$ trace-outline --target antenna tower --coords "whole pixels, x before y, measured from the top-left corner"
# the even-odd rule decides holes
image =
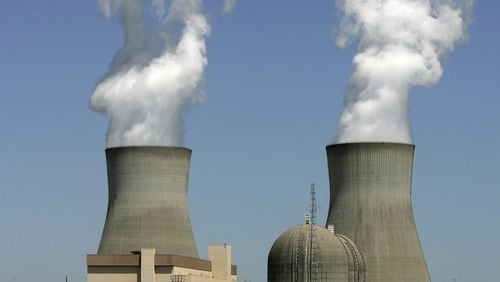
[[[311,182],[310,189],[310,220],[309,241],[308,264],[307,264],[309,269],[308,274],[308,281],[311,282],[317,281],[317,252],[316,239],[314,233],[314,227],[316,219],[316,191],[315,184]]]

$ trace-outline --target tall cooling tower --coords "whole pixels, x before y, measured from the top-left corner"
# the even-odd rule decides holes
[[[191,150],[186,148],[172,147],[118,147],[106,149],[109,194],[108,209],[104,228],[98,251],[98,255],[125,254],[145,248],[155,248],[158,254],[173,254],[194,257],[199,257],[193,234],[188,211],[188,184]]]
[[[406,281],[421,282],[430,280],[417,232],[411,204],[411,188],[414,145],[390,143],[347,143],[327,146],[327,150],[330,184],[330,204],[327,224],[334,224],[335,231],[348,237],[356,244],[365,257],[366,263],[366,280],[372,282],[397,282]]]

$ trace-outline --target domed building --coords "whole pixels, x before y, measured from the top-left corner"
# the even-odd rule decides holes
[[[350,281],[365,281],[365,262],[362,254],[351,240],[344,236],[339,234],[335,234],[332,226],[328,229],[311,223],[307,219],[305,224],[296,226],[284,232],[274,243],[270,251],[268,258],[268,282],[295,281]]]

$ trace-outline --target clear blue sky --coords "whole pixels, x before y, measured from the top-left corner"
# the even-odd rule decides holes
[[[337,125],[349,76],[354,48],[341,50],[334,46],[330,29],[340,21],[333,1],[277,0],[240,0],[234,12],[225,16],[220,16],[221,0],[209,0],[204,3],[213,29],[208,42],[207,101],[192,107],[186,117],[185,145],[193,149],[190,189],[191,217],[199,250],[204,257],[208,243],[228,243],[233,246],[234,261],[239,267],[240,278],[256,282],[265,281],[267,253],[277,236],[291,226],[302,223],[307,207],[309,182],[316,182],[319,192],[319,222],[325,222],[329,198],[325,149]],[[33,1],[0,0],[0,228],[0,281],[55,281],[63,281],[66,274],[71,281],[85,281],[85,254],[96,252],[106,212],[107,188],[104,153],[107,120],[88,109],[89,94],[123,40],[118,21],[105,21],[98,10],[97,1]],[[500,281],[500,180],[500,109],[500,42],[499,29],[500,1],[478,0],[468,43],[459,45],[444,61],[445,74],[437,86],[413,89],[411,117],[416,148],[413,188],[414,211],[423,248],[433,281]]]

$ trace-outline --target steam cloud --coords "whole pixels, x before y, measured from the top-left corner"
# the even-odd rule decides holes
[[[104,15],[109,18],[116,13],[120,14],[125,36],[124,44],[114,57],[109,70],[97,85],[91,97],[91,108],[95,111],[104,113],[110,117],[107,138],[107,147],[143,145],[178,146],[182,145],[183,114],[190,103],[204,98],[204,94],[201,90],[204,69],[207,65],[205,39],[210,32],[210,26],[201,11],[202,0],[172,0],[166,16],[165,13],[164,0],[100,0],[99,4]],[[148,16],[149,11],[146,6],[155,8],[156,16]]]
[[[222,9],[222,13],[225,14],[229,13],[236,7],[237,1],[238,0],[224,0],[224,3]]]
[[[430,86],[438,82],[443,72],[440,59],[454,49],[454,43],[465,38],[466,18],[467,10],[472,7],[472,1],[457,3],[451,1],[411,0],[341,0],[338,4],[344,15],[335,41],[339,47],[346,47],[351,40],[359,37],[358,52],[353,59],[354,69],[350,82],[351,86],[350,91],[346,94],[345,107],[333,143],[362,142],[391,142],[412,143],[412,139],[409,118],[409,93],[412,86]]]

